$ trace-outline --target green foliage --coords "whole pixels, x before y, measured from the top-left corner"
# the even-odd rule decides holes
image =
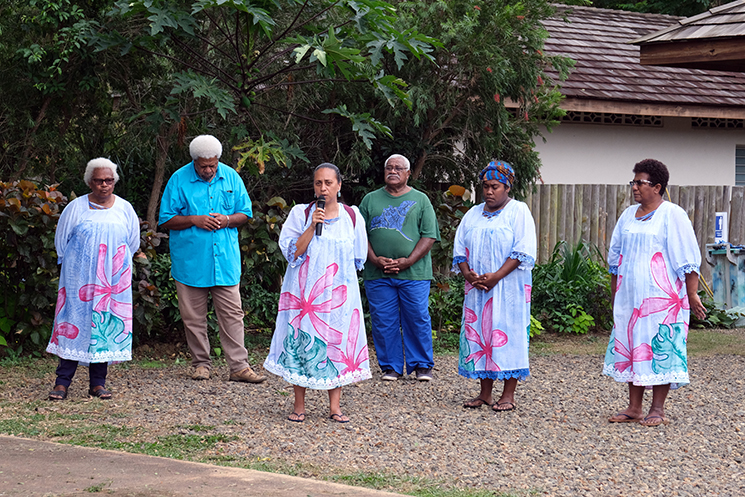
[[[410,57],[427,59],[434,40],[420,34],[414,29],[398,30],[394,25],[397,18],[395,7],[381,0],[323,0],[316,2],[286,2],[270,1],[259,4],[201,0],[179,3],[144,0],[116,1],[110,13],[112,18],[124,23],[125,29],[115,29],[97,36],[96,45],[100,51],[116,49],[127,55],[133,50],[167,61],[175,70],[173,94],[191,92],[194,97],[207,99],[224,119],[238,108],[240,119],[251,124],[253,141],[275,124],[275,132],[288,127],[283,118],[306,117],[320,123],[322,109],[338,107],[322,98],[321,88],[330,89],[339,84],[350,83],[356,86],[363,82],[391,98],[407,101],[409,96],[400,89],[404,83],[389,74],[382,55],[391,54],[399,68]],[[384,128],[358,124],[375,122],[368,116],[361,115],[353,119],[359,136],[367,141],[366,133]],[[294,97],[311,96],[312,104],[299,106],[314,116],[302,116],[297,111],[299,102]],[[268,112],[276,116],[263,120],[261,114]]]
[[[0,345],[5,345],[17,353],[43,350],[51,334],[59,273],[54,243],[54,230],[58,219],[68,199],[56,189],[56,185],[40,188],[29,180],[9,183],[0,183],[0,232],[3,238],[0,248]]]
[[[729,309],[724,309],[724,307],[716,303],[703,289],[697,292],[702,303],[706,309],[706,316],[704,320],[699,320],[692,312],[690,315],[690,328],[720,328],[731,329],[736,328],[737,321],[745,315],[739,312]]]
[[[441,239],[439,243],[435,243],[431,252],[433,268],[434,272],[445,277],[451,274],[453,243],[457,229],[464,214],[473,206],[473,202],[466,198],[467,194],[464,187],[454,185],[432,202],[436,212]]]
[[[459,275],[453,275],[448,277],[438,276],[434,281],[430,292],[429,303],[429,309],[433,328],[439,333],[450,332],[459,333],[461,326],[464,296],[464,278]]]
[[[508,161],[515,167],[517,180],[513,192],[519,197],[529,191],[538,173],[540,162],[537,154],[533,149],[534,139],[540,135],[541,126],[552,127],[563,113],[559,106],[561,95],[554,83],[544,73],[545,68],[552,66],[564,77],[572,63],[568,58],[546,55],[543,51],[544,40],[548,35],[540,22],[554,13],[551,5],[544,0],[509,1],[505,0],[487,0],[475,3],[469,0],[428,0],[414,2],[404,1],[398,4],[398,29],[416,26],[419,32],[438,38],[441,43],[430,53],[437,64],[432,65],[425,61],[410,61],[395,74],[407,83],[412,102],[412,113],[400,107],[390,108],[383,102],[378,106],[394,136],[390,141],[381,139],[381,159],[390,150],[406,155],[412,161],[412,178],[420,178],[428,184],[440,182],[442,177],[467,185],[473,183],[479,170],[494,157]]]
[[[594,329],[610,329],[612,318],[610,303],[610,279],[597,247],[589,247],[580,241],[574,247],[562,241],[555,246],[550,260],[545,264],[536,266],[533,272],[533,285],[531,295],[532,313],[546,329],[563,332],[583,334]]]
[[[530,325],[530,338],[536,337],[536,336],[540,335],[544,328],[541,322],[532,315],[531,314]]]
[[[595,7],[611,9],[624,10],[635,12],[663,14],[686,17],[690,17],[704,12],[710,8],[726,3],[725,1],[719,0],[679,0],[674,2],[667,0],[643,0],[639,2],[635,2],[608,0],[595,0],[591,2]]]
[[[284,199],[280,197],[274,197],[264,204],[260,202],[253,202],[253,216],[246,224],[241,227],[239,234],[239,242],[243,260],[243,270],[242,285],[249,285],[256,281],[268,290],[279,291],[286,267],[286,261],[279,248],[279,237],[281,228],[291,209]]]

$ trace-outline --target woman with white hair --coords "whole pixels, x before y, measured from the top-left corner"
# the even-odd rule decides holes
[[[118,178],[117,165],[105,158],[98,158],[88,162],[83,178],[92,191],[88,194],[77,198],[68,204],[59,219],[55,236],[55,245],[61,269],[53,332],[46,351],[59,357],[55,386],[48,396],[49,400],[64,400],[79,362],[89,365],[89,395],[103,399],[110,399],[112,395],[105,387],[108,363],[131,360],[132,332],[132,256],[140,247],[139,220],[131,204],[113,193]]]

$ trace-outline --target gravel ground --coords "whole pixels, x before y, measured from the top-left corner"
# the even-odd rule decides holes
[[[691,359],[692,385],[670,393],[667,405],[668,426],[648,428],[635,424],[608,424],[606,418],[626,406],[627,387],[601,375],[602,359],[597,356],[546,355],[531,358],[532,377],[518,386],[516,412],[496,414],[489,409],[462,409],[461,402],[476,395],[479,382],[458,377],[456,356],[437,357],[434,382],[420,383],[409,377],[395,382],[380,382],[377,368],[373,379],[343,389],[342,408],[352,421],[345,425],[329,422],[327,393],[309,390],[305,424],[285,421],[292,407],[292,387],[273,375],[261,386],[227,382],[227,370],[222,366],[209,381],[192,382],[188,366],[180,365],[162,369],[117,366],[110,369],[108,384],[116,398],[108,403],[100,422],[136,428],[148,437],[189,432],[184,425],[214,425],[209,434],[237,435],[238,439],[219,445],[217,453],[255,460],[264,459],[318,468],[318,474],[365,472],[383,472],[445,480],[456,484],[524,494],[567,495],[745,495],[745,402],[744,398],[745,358],[740,356],[703,357]],[[54,379],[51,374],[20,387],[0,386],[3,400],[43,399]],[[85,397],[86,372],[81,370],[69,393],[73,400]],[[81,402],[64,402],[45,407],[69,414],[81,410]]]

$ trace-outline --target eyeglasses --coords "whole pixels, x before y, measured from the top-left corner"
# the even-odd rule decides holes
[[[650,186],[654,186],[654,183],[648,180],[633,180],[629,182],[629,184],[632,188],[635,184],[637,187],[641,187],[642,184],[646,184]]]
[[[393,172],[391,171],[400,172],[404,171],[408,170],[408,169],[404,167],[394,166],[385,166],[384,170],[388,172]]]
[[[115,184],[115,179],[113,178],[95,178],[91,179],[92,183],[98,186],[101,186],[105,184],[111,185]]]

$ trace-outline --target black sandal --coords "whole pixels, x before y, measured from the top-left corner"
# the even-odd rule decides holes
[[[97,397],[103,400],[108,400],[112,398],[112,393],[102,386],[99,388],[90,388],[88,394],[93,397]]]
[[[65,400],[67,396],[67,388],[63,386],[64,390],[58,390],[54,389],[50,392],[48,396],[48,400],[57,401]]]

